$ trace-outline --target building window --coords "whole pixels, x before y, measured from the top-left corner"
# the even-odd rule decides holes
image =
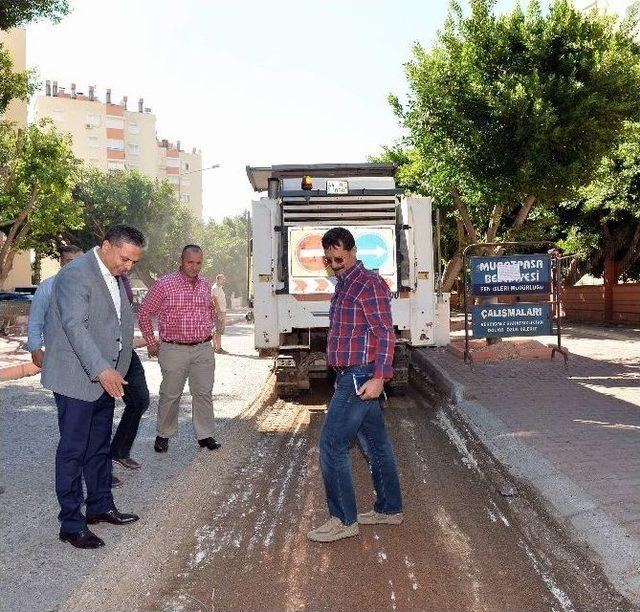
[[[190,186],[191,183],[190,178],[186,177],[182,177],[181,180],[181,184],[185,186]]]
[[[108,149],[119,150],[124,151],[124,142],[123,140],[115,139],[108,139],[107,142],[107,147]]]
[[[179,168],[180,166],[180,162],[178,158],[167,157],[166,160],[166,166],[168,167],[172,167]]]
[[[136,123],[129,123],[128,128],[129,133],[134,134],[139,134],[140,130],[140,126]]]
[[[189,170],[190,168],[190,164],[187,162],[183,162],[182,165],[182,169],[185,170]]]
[[[133,155],[139,155],[140,153],[140,145],[136,143],[128,143],[127,148],[128,154]]]
[[[177,176],[168,176],[167,179],[170,183],[174,185],[178,185],[179,183],[179,177]]]
[[[124,129],[124,121],[122,118],[116,117],[107,116],[106,119],[106,126],[109,128]]]
[[[100,126],[101,122],[100,121],[100,116],[95,114],[88,114],[87,117],[87,126],[90,127],[96,127]]]
[[[183,203],[189,203],[190,201],[190,195],[188,194],[181,194],[181,196],[180,198]]]
[[[108,170],[111,172],[115,172],[124,171],[125,169],[124,163],[122,163],[114,161],[109,161],[108,164]]]
[[[89,135],[88,140],[89,147],[96,148],[100,147],[99,146],[99,140],[97,136],[90,136]]]
[[[62,109],[53,109],[52,114],[52,116],[53,120],[59,122],[64,121],[64,113]]]

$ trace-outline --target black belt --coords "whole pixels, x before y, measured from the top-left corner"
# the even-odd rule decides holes
[[[366,364],[355,364],[347,366],[331,366],[334,371],[338,374],[342,374],[353,370],[359,368],[374,364],[376,362],[370,362]]]
[[[209,336],[209,337],[203,340],[198,341],[194,342],[183,342],[166,340],[162,340],[162,342],[172,344],[186,346],[194,346],[205,343],[209,342],[212,340],[212,336]]]

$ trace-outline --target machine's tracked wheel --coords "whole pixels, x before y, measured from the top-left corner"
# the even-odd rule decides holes
[[[402,341],[397,341],[396,343],[393,363],[394,373],[394,377],[387,385],[388,391],[395,396],[401,396],[406,395],[409,385],[408,368],[409,370],[409,349],[407,343]]]

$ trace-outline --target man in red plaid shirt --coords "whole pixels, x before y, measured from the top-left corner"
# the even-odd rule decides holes
[[[379,400],[385,381],[391,379],[395,339],[388,286],[377,273],[366,270],[358,259],[353,235],[346,228],[331,228],[322,238],[326,265],[331,267],[338,279],[329,312],[330,322],[327,349],[328,365],[333,367],[337,374],[335,392],[330,402],[320,437],[320,460],[330,517],[329,521],[307,533],[310,541],[329,542],[358,535],[358,524],[399,524],[403,521],[401,492],[393,449],[386,430]],[[350,467],[349,444],[356,436],[361,437],[366,444],[373,482],[377,497],[373,511],[358,514]]]
[[[212,397],[215,363],[212,336],[216,312],[211,296],[211,285],[209,280],[200,275],[203,259],[202,249],[196,245],[188,245],[183,248],[180,269],[162,277],[151,287],[138,312],[139,326],[147,345],[150,356],[158,356],[162,377],[159,393],[157,432],[154,448],[157,452],[167,452],[169,438],[177,432],[179,403],[188,378],[192,400],[192,419],[199,445],[214,450],[221,446],[214,438],[214,415]],[[157,317],[160,342],[154,335],[152,317]]]

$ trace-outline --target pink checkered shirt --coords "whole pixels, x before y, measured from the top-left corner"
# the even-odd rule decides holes
[[[191,283],[185,274],[179,270],[164,276],[157,280],[145,297],[138,312],[139,326],[147,345],[154,343],[153,316],[158,316],[159,334],[161,341],[187,343],[203,341],[211,336],[215,320],[215,312],[212,305],[210,280],[199,276],[195,284]]]

